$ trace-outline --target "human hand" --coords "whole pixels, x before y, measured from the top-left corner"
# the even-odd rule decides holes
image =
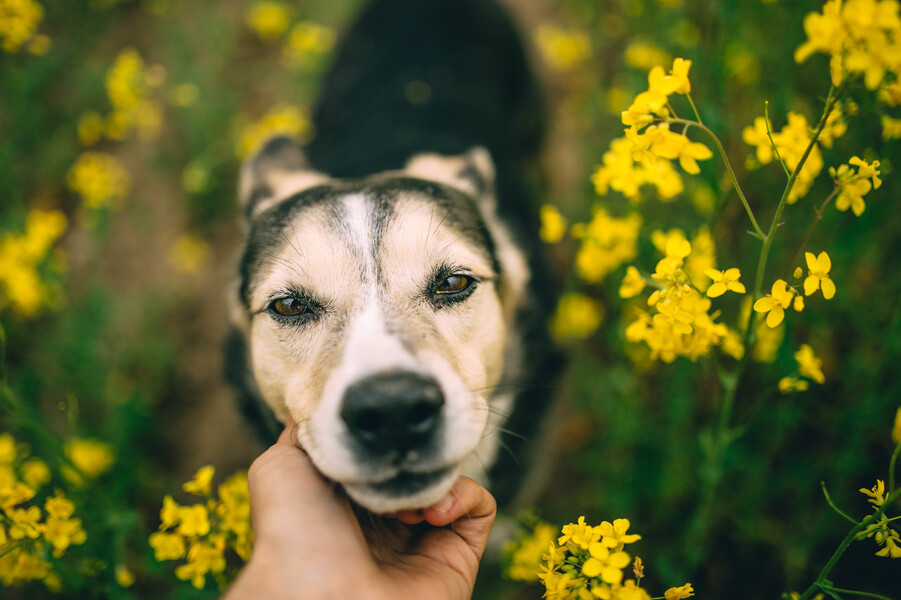
[[[496,501],[482,486],[465,476],[458,479],[448,496],[435,504],[419,511],[402,511],[391,516],[374,515],[351,505],[344,495],[318,473],[305,453],[294,444],[294,428],[288,427],[273,446],[252,463],[248,476],[255,549],[249,561],[224,600],[310,598],[359,598],[367,600],[393,600],[400,597],[421,600],[458,600],[470,599],[478,567],[496,512]]]

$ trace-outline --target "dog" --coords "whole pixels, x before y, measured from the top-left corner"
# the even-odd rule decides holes
[[[234,293],[233,332],[228,341],[228,376],[243,392],[245,410],[272,441],[288,419],[298,423],[297,437],[321,473],[341,486],[355,503],[377,514],[428,506],[446,495],[459,475],[466,474],[487,485],[502,504],[514,495],[531,450],[526,443],[539,428],[561,360],[547,332],[547,320],[556,303],[558,285],[539,253],[537,207],[527,185],[544,134],[543,101],[518,33],[503,8],[492,0],[375,0],[366,6],[343,37],[313,113],[315,137],[304,149],[285,136],[272,139],[242,167],[239,195],[248,230]]]

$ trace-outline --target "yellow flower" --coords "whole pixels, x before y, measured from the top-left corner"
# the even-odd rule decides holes
[[[603,308],[598,302],[587,296],[577,293],[568,293],[561,298],[554,316],[551,321],[550,330],[557,339],[584,339],[592,335],[598,328],[603,318]]]
[[[4,433],[0,435],[0,465],[7,464],[5,465],[10,465],[15,461],[17,454],[15,440],[9,433]]]
[[[601,544],[608,548],[622,549],[625,544],[633,543],[641,539],[640,535],[626,533],[630,526],[630,520],[621,518],[616,519],[611,523],[605,520],[598,526],[602,535]]]
[[[590,57],[591,51],[590,40],[586,34],[577,30],[565,29],[546,24],[538,27],[535,34],[535,42],[542,56],[547,63],[558,70],[568,70],[576,68]]]
[[[623,298],[631,298],[637,296],[644,288],[646,284],[644,277],[640,273],[637,268],[633,266],[629,266],[619,289],[619,295]]]
[[[601,536],[601,531],[587,524],[584,516],[580,516],[577,523],[573,523],[563,526],[562,530],[562,534],[558,539],[558,543],[561,547],[569,543],[584,550],[588,550],[591,544],[598,542]]]
[[[506,571],[506,576],[515,581],[536,582],[539,578],[539,574],[542,558],[548,547],[555,539],[556,528],[549,524],[539,522],[528,535],[519,540],[510,542],[505,548],[504,552],[509,562]]]
[[[200,496],[208,496],[211,492],[211,483],[215,470],[214,466],[208,465],[199,469],[195,474],[192,480],[183,484],[183,491]]]
[[[778,383],[778,388],[781,393],[786,394],[795,392],[806,391],[809,387],[809,382],[805,380],[794,377],[783,377]]]
[[[180,506],[175,502],[171,496],[166,495],[163,500],[163,505],[160,512],[160,517],[161,521],[160,530],[166,530],[178,524],[180,517],[179,510]]]
[[[9,537],[14,540],[29,538],[34,539],[39,537],[43,528],[40,522],[41,516],[40,509],[34,505],[27,508],[20,508],[9,510],[5,510],[6,515],[9,519]]]
[[[36,30],[44,15],[43,7],[33,0],[0,0],[0,47],[4,52],[13,53],[19,50],[21,46],[30,40],[34,35]]]
[[[203,536],[210,532],[210,525],[208,511],[204,505],[198,504],[188,506],[181,506],[177,508],[180,523],[176,531],[179,534],[187,537],[198,536]]]
[[[77,122],[77,134],[80,142],[83,146],[88,147],[97,143],[103,135],[104,129],[104,124],[103,119],[100,114],[95,111],[88,111],[80,116]]]
[[[825,382],[825,377],[821,368],[822,360],[815,356],[811,346],[803,344],[794,356],[799,365],[799,370],[801,375],[809,378],[821,384]]]
[[[540,238],[547,243],[557,243],[562,239],[565,234],[567,227],[567,220],[561,214],[554,205],[548,204],[543,204],[540,209],[540,219],[541,223]]]
[[[295,25],[291,31],[283,51],[283,56],[287,66],[297,68],[315,66],[321,58],[333,49],[336,39],[336,34],[332,28],[309,21],[304,21]]]
[[[51,480],[51,475],[50,470],[45,462],[39,459],[31,459],[22,464],[22,479],[27,485],[35,489],[39,488]]]
[[[151,534],[149,540],[150,545],[154,550],[156,561],[173,560],[178,560],[185,556],[186,549],[183,537],[177,534],[166,533],[162,532],[156,532]]]
[[[74,438],[65,445],[65,454],[80,472],[91,478],[95,478],[108,471],[114,462],[114,455],[112,446],[105,442],[90,438]]]
[[[636,556],[633,563],[633,572],[636,578],[639,579],[643,578],[645,576],[644,571],[644,567],[641,557]]]
[[[188,234],[181,234],[171,246],[168,257],[170,265],[179,273],[192,274],[199,271],[209,258],[210,252],[209,244],[200,236]]]
[[[307,139],[311,132],[311,126],[308,114],[305,109],[288,106],[277,106],[271,110],[258,121],[242,128],[236,148],[236,152],[239,159],[244,160],[252,155],[268,140],[277,135],[285,135],[303,141]]]
[[[608,584],[617,584],[621,582],[623,575],[622,569],[631,564],[631,559],[627,553],[620,551],[613,551],[603,543],[596,542],[591,544],[588,549],[590,556],[582,566],[582,574],[590,578],[599,577]]]
[[[120,587],[126,588],[130,587],[134,584],[135,578],[131,570],[124,564],[118,564],[115,569],[115,580]]]
[[[129,194],[131,186],[131,178],[120,161],[114,156],[104,153],[89,151],[81,154],[70,169],[67,175],[67,184],[70,189],[80,195],[88,207],[94,209],[108,207],[114,207]]]
[[[48,515],[63,519],[67,519],[73,514],[75,509],[73,503],[58,493],[55,496],[48,498],[45,503],[45,509]]]
[[[859,492],[871,498],[867,501],[877,507],[882,506],[885,502],[886,499],[885,494],[885,483],[881,480],[877,480],[877,481],[873,488],[869,490],[865,488],[861,488]]]
[[[293,12],[291,6],[282,2],[264,0],[254,3],[245,14],[245,21],[248,27],[256,33],[261,40],[268,42],[279,38],[288,28]]]
[[[24,316],[31,316],[43,307],[53,307],[57,299],[58,288],[53,282],[44,280],[39,268],[46,262],[54,243],[66,231],[67,221],[64,215],[58,211],[30,210],[27,216],[24,235],[8,234],[0,236],[0,309],[9,304],[16,312]]]
[[[52,545],[54,549],[54,556],[60,557],[67,548],[71,545],[81,545],[86,539],[86,534],[82,528],[80,519],[67,519],[54,516],[48,516],[44,528],[43,535],[44,539]]]
[[[784,318],[784,309],[791,304],[793,295],[787,286],[785,281],[779,279],[772,286],[771,293],[762,298],[758,299],[753,306],[753,311],[761,313],[767,313],[766,323],[770,328],[774,328],[780,324]]]
[[[703,272],[715,283],[708,287],[706,293],[708,297],[713,298],[719,297],[727,291],[732,291],[739,294],[746,293],[745,286],[739,282],[741,274],[739,268],[731,268],[724,271],[720,271],[713,269],[707,269]]]
[[[829,272],[831,269],[831,261],[827,253],[824,251],[817,256],[809,252],[805,252],[805,257],[808,268],[808,276],[804,282],[804,287],[805,295],[809,296],[821,289],[825,299],[830,299],[834,297],[836,290],[835,285],[829,276]]]
[[[686,583],[686,584],[677,588],[676,587],[668,589],[664,593],[665,600],[680,600],[694,596],[694,591],[690,583]]]
[[[624,55],[625,62],[630,67],[638,69],[649,70],[656,66],[662,65],[671,61],[670,55],[662,49],[652,43],[641,41],[632,41],[626,48]]]

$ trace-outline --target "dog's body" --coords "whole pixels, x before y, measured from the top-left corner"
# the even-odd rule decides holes
[[[538,255],[536,212],[525,191],[524,170],[541,142],[541,102],[518,37],[501,8],[489,0],[377,0],[368,6],[344,38],[314,114],[315,139],[303,152],[285,137],[271,140],[243,170],[241,195],[251,228],[241,266],[235,334],[230,342],[230,376],[246,390],[247,405],[274,436],[286,417],[298,422],[298,436],[318,468],[364,507],[381,512],[425,506],[443,497],[460,472],[487,482],[501,501],[509,499],[520,469],[509,468],[522,452],[520,438],[533,436],[559,363],[544,326],[555,299],[555,288]],[[498,452],[504,427],[514,434],[505,452]]]

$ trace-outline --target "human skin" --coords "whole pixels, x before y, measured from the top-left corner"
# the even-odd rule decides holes
[[[293,426],[288,426],[273,446],[254,461],[248,473],[254,544],[252,557],[222,600],[268,599],[347,598],[378,600],[413,598],[420,600],[462,600],[471,598],[477,571],[496,513],[496,502],[489,492],[470,478],[460,477],[445,499],[418,511],[403,511],[390,515],[374,515],[352,505],[335,485],[322,478],[304,451],[296,445]]]

